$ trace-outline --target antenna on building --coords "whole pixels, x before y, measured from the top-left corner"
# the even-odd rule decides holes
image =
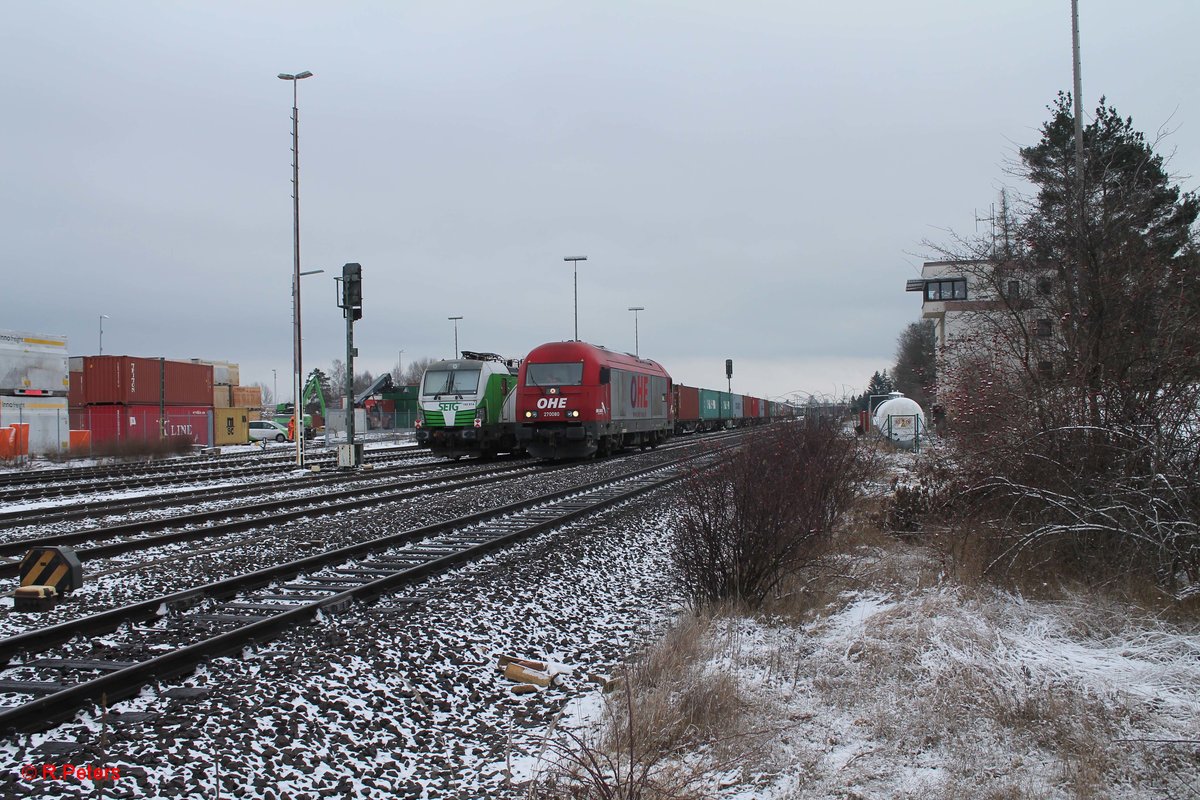
[[[994,259],[996,252],[996,233],[995,226],[996,222],[995,209],[995,205],[993,202],[990,207],[990,216],[986,217],[979,216],[977,208],[975,211],[975,228],[978,233],[980,222],[990,222],[990,232],[992,245],[991,248],[991,254]]]

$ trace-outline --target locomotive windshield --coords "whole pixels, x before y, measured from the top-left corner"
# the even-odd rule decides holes
[[[582,384],[583,365],[580,361],[573,363],[527,363],[526,368],[526,386],[573,386]]]
[[[425,373],[423,384],[422,394],[426,396],[434,396],[444,394],[473,394],[477,392],[481,371],[477,369],[461,369],[457,370],[430,370]]]

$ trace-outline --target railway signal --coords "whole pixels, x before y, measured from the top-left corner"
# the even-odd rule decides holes
[[[342,267],[341,290],[339,306],[343,310],[346,321],[346,370],[345,403],[347,443],[339,447],[338,468],[356,468],[362,464],[362,445],[354,442],[354,394],[353,383],[354,369],[353,364],[357,351],[353,343],[353,322],[362,318],[362,266],[357,263],[347,263]]]

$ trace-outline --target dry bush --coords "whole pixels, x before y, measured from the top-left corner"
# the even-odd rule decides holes
[[[147,458],[159,458],[191,452],[193,441],[190,436],[172,436],[155,440],[145,439],[115,440],[92,445],[92,453],[93,457],[112,458],[120,460]]]
[[[1079,581],[1093,587],[1132,582],[1152,584],[1181,600],[1200,589],[1200,430],[1194,423],[1195,409],[1200,406],[1200,387],[1171,388],[1155,395],[1144,422],[1131,423],[1103,401],[1098,407],[1102,424],[1083,423],[1095,402],[1072,392],[1070,387],[1029,386],[1016,375],[977,367],[949,374],[947,392],[969,401],[960,410],[954,441],[960,498],[954,526],[964,530],[951,549],[981,564],[981,573],[1029,584]]]
[[[609,687],[614,689],[607,697],[600,729],[592,736],[568,730],[545,741],[555,767],[529,787],[528,797],[538,800],[698,800],[711,796],[702,788],[711,769],[692,763],[691,757],[701,748],[720,753],[722,743],[738,734],[746,704],[734,680],[726,674],[709,670],[706,666],[711,655],[710,621],[693,615],[680,621],[659,643],[628,663]]]
[[[850,506],[875,468],[873,453],[854,438],[843,435],[827,426],[777,425],[752,435],[743,447],[713,469],[691,476],[682,490],[682,516],[671,541],[672,565],[686,598],[697,608],[732,600],[757,607],[786,575],[811,562],[838,520]]]

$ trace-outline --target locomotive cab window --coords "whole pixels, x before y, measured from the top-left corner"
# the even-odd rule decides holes
[[[575,363],[550,363],[526,364],[526,385],[546,387],[553,386],[575,386],[582,385],[583,365],[580,361]]]
[[[422,390],[422,395],[431,396],[443,394],[473,394],[477,391],[480,375],[480,369],[460,369],[458,370],[428,370],[425,375]]]

